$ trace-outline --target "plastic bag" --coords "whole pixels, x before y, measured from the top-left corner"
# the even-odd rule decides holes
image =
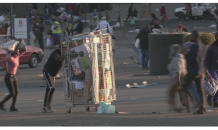
[[[21,39],[17,45],[15,49],[15,50],[19,50],[19,52],[22,52],[26,50],[26,45],[23,39]]]
[[[50,38],[47,38],[47,44],[45,45],[49,46],[52,46],[52,42]]]
[[[135,20],[134,16],[131,20],[131,25],[134,25],[135,24]]]
[[[36,38],[36,37],[33,31],[30,32],[30,37],[35,40]]]
[[[218,87],[218,82],[212,78],[211,80],[207,78],[204,80],[204,87],[203,85],[205,93],[211,96],[214,96],[216,94]]]
[[[120,28],[120,23],[118,22],[114,25],[119,28]]]
[[[0,48],[4,49],[2,50],[10,51],[14,51],[16,47],[19,42],[20,41],[11,40],[9,41],[8,42],[1,45]]]
[[[141,39],[137,38],[135,44],[136,47],[139,48],[140,48],[139,42],[140,44],[140,40]]]

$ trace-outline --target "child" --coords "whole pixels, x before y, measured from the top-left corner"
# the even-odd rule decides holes
[[[136,24],[135,23],[136,18],[132,16],[131,21],[131,25],[132,27]]]

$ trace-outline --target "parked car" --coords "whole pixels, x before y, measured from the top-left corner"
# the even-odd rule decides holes
[[[195,17],[200,18],[204,18],[209,19],[214,16],[213,15],[212,13],[208,13],[206,10],[204,3],[191,3],[192,16]],[[174,15],[180,19],[180,20],[184,20],[187,16],[186,17],[186,12],[185,7],[178,7],[180,8],[176,8],[174,14]],[[211,11],[213,11],[217,8],[216,7],[214,8],[213,9],[211,5],[210,7]]]
[[[22,64],[28,64],[30,68],[35,68],[38,66],[38,62],[39,64],[42,60],[44,56],[44,55],[43,51],[39,48],[38,47],[28,46],[27,44],[27,52],[19,58],[19,63]],[[10,40],[11,40],[11,37],[9,36],[4,35],[0,35],[0,45],[4,44],[5,43]],[[6,54],[6,51],[0,48],[0,60],[4,58],[5,58]],[[16,39],[14,36],[12,39]]]

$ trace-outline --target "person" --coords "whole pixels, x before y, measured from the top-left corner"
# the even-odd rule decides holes
[[[166,19],[168,20],[168,16],[166,15],[165,6],[163,3],[160,9],[161,19],[163,23],[165,18]]]
[[[19,58],[26,52],[27,48],[25,48],[25,50],[21,52],[18,50],[14,50],[16,51],[11,52],[11,56],[9,56],[5,58],[0,60],[0,66],[6,70],[6,74],[4,80],[7,87],[9,91],[9,95],[6,96],[0,103],[0,109],[4,111],[6,111],[6,109],[4,107],[4,103],[5,103],[10,99],[13,97],[12,102],[10,109],[10,111],[18,111],[18,110],[15,106],[17,98],[18,92],[18,88],[16,76],[15,77],[17,70],[18,65],[19,67]],[[5,63],[9,64],[8,65],[6,68]]]
[[[187,2],[185,7],[186,13],[186,17],[188,17],[191,21],[191,13],[189,5],[190,6]]]
[[[37,36],[40,48],[41,48],[44,53],[44,45],[43,36],[45,25],[42,17],[39,18],[39,23],[36,23],[35,27],[37,28]]]
[[[37,38],[33,41],[36,42],[38,38],[38,36],[37,34],[38,30],[37,26],[36,26],[39,22],[38,18],[35,16],[34,15],[33,24],[33,30],[34,34],[36,37]]]
[[[131,21],[131,26],[134,27],[136,20],[136,18],[132,16]]]
[[[97,26],[94,31],[99,30],[103,29],[102,30],[103,35],[104,34],[107,33],[107,28],[109,33],[109,34],[113,35],[112,31],[108,22],[106,22],[106,17],[102,17],[101,20]]]
[[[107,9],[105,12],[106,16],[105,14],[106,20],[109,24],[109,15]]]
[[[57,49],[52,52],[44,66],[43,70],[43,74],[46,80],[47,86],[44,99],[43,111],[48,112],[53,112],[55,111],[52,107],[51,105],[53,94],[55,90],[55,77],[62,66],[62,62],[64,59],[65,58],[61,55],[60,44],[59,45],[59,49]]]
[[[218,59],[218,32],[216,32],[215,35],[216,40],[213,44],[209,46],[206,54],[205,61],[205,66],[207,71],[206,72],[210,79],[212,78],[216,80],[217,82],[218,80],[218,61],[217,63]],[[207,100],[209,105],[212,106],[213,103],[213,107],[218,107],[218,92],[216,92],[216,93],[213,97],[209,95],[208,97],[207,95]]]
[[[187,112],[190,112],[188,98],[186,94],[184,92],[178,91],[177,90],[177,89],[183,80],[184,78],[184,76],[187,72],[186,67],[186,63],[184,55],[182,53],[182,48],[181,46],[177,44],[174,44],[170,46],[170,55],[169,55],[171,60],[170,64],[167,66],[170,73],[170,77],[171,81],[168,89],[168,102],[170,105],[170,110],[172,110],[173,108],[174,111],[181,112],[182,109],[180,108],[176,108],[175,99],[175,95],[177,91],[179,93],[181,103],[186,107]]]
[[[188,32],[187,28],[185,27],[181,24],[180,23],[177,27],[177,28],[179,31],[180,32]]]
[[[80,18],[77,19],[77,24],[75,28],[72,30],[72,34],[76,34],[74,33],[75,31],[76,33],[77,34],[81,34],[83,30],[83,24]]]
[[[52,32],[52,40],[51,38],[52,42],[52,46],[56,45],[55,44],[54,41],[55,43],[55,38],[57,38],[60,42],[61,37],[61,33],[62,33],[61,27],[58,21],[54,18],[53,19],[53,24],[51,28]]]
[[[132,17],[136,18],[135,19],[136,24],[138,25],[137,22],[137,14],[138,12],[135,6],[134,9],[132,13]]]
[[[204,7],[206,11],[206,13],[209,19],[211,16],[212,16],[210,12],[210,3],[206,3],[205,2]]]
[[[121,14],[121,9],[118,9],[117,12],[117,22],[121,23],[120,24],[119,31],[122,30],[123,30],[123,35],[124,33],[124,27],[123,29],[124,25],[123,20],[122,21]],[[120,33],[121,33],[121,32],[120,31]]]
[[[127,21],[132,14],[132,10],[133,4],[130,4],[128,11],[128,14],[126,19],[125,22],[127,22]]]
[[[70,3],[69,2],[68,9],[69,12],[72,16],[73,12],[73,5]]]
[[[142,66],[143,70],[146,68],[148,68],[149,54],[149,48],[148,44],[149,46],[148,41],[149,33],[151,33],[150,28],[149,24],[148,26],[147,24],[146,27],[140,30],[139,34],[136,36],[135,41],[138,37],[140,40],[140,41],[139,45],[141,50],[142,56]]]
[[[93,26],[97,26],[97,22],[98,18],[96,13],[96,9],[94,9],[94,11],[91,16],[90,25],[90,29],[94,28],[93,27]]]
[[[64,19],[64,21],[62,25],[63,38],[64,37],[65,37],[66,32],[69,36],[69,34],[67,28],[68,28],[68,24],[66,19]]]
[[[130,60],[131,58],[136,64],[137,62],[137,67],[140,68],[142,68],[142,56],[141,49],[136,47],[134,43],[131,44],[131,45],[133,49],[137,54],[138,56],[138,60],[134,60],[136,59],[132,56],[130,56]]]
[[[79,16],[80,5],[78,4],[76,8],[75,9],[75,16]]]
[[[154,13],[149,14],[151,15],[152,19],[152,22],[154,20],[158,20],[158,19]]]
[[[204,114],[205,112],[204,103],[206,102],[204,101],[205,97],[203,87],[203,81],[205,70],[204,64],[204,60],[206,49],[205,45],[202,44],[200,40],[200,36],[198,32],[199,31],[193,31],[192,34],[192,42],[194,42],[191,46],[191,48],[188,54],[187,61],[187,70],[188,72],[186,76],[185,77],[184,81],[181,86],[177,89],[187,93],[188,93],[188,89],[193,80],[194,80],[196,85],[197,91],[199,95],[200,102],[199,106],[199,110],[193,113],[196,114]]]

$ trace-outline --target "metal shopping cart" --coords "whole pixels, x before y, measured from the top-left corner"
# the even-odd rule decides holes
[[[101,30],[93,32],[82,34],[70,37],[65,37],[61,39],[62,47],[61,45],[62,54],[65,54],[66,58],[63,62],[63,71],[64,79],[63,83],[65,90],[65,102],[68,109],[67,112],[72,114],[72,108],[78,106],[85,106],[87,111],[91,111],[91,106],[94,106],[94,111],[97,111],[97,108],[100,104],[100,102],[104,102],[104,103],[109,105],[116,100],[116,92],[114,72],[113,59],[113,55],[111,37],[109,34],[102,34]]]

